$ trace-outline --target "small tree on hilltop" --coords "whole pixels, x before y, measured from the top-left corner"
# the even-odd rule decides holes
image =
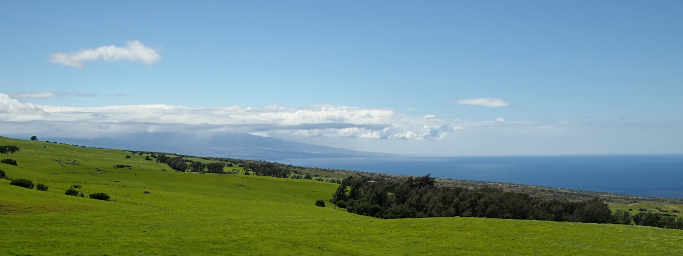
[[[32,141],[37,141],[38,140],[37,136],[31,136],[30,139]]]

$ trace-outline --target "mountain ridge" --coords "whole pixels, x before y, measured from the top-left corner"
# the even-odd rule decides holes
[[[212,157],[226,157],[255,160],[280,161],[289,159],[314,158],[366,157],[393,156],[389,154],[357,151],[333,147],[296,142],[273,138],[240,133],[226,133],[203,136],[186,133],[156,132],[140,132],[113,136],[92,138],[54,137],[41,138],[49,141],[95,147],[131,150],[161,152],[170,152],[189,155]]]

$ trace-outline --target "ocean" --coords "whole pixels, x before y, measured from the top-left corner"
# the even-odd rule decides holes
[[[683,155],[650,155],[634,156],[540,156],[508,157],[454,157],[444,158],[410,157],[354,158],[289,159],[283,162],[295,165],[328,168],[344,169],[395,174],[419,176],[430,174],[434,177],[503,182],[602,192],[606,192],[642,196],[683,198]]]

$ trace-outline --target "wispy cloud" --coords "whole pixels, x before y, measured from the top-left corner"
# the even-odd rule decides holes
[[[11,96],[15,98],[22,99],[40,99],[51,98],[56,96],[58,95],[54,92],[44,91],[46,92],[32,92],[22,93],[12,94]]]
[[[509,105],[510,104],[506,101],[501,99],[495,98],[471,98],[467,99],[463,99],[457,100],[458,104],[469,105],[488,107],[505,107]]]
[[[148,47],[136,40],[127,42],[126,47],[121,47],[113,45],[103,46],[93,49],[84,49],[74,52],[69,53],[59,52],[55,53],[50,56],[50,60],[52,63],[79,68],[83,67],[84,62],[103,60],[106,61],[118,61],[123,60],[137,62],[141,62],[145,64],[152,64],[158,61],[161,57],[156,50]]]

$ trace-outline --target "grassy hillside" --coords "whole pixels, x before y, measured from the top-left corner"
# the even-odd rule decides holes
[[[0,164],[10,178],[26,178],[50,186],[47,192],[10,186],[8,180],[0,180],[0,255],[337,255],[578,255],[683,255],[683,231],[648,227],[471,218],[442,218],[385,220],[356,215],[331,207],[321,208],[314,205],[316,199],[328,199],[336,188],[335,184],[312,181],[253,176],[180,173],[139,155],[123,151],[86,148],[40,142],[32,142],[0,138],[0,145],[16,145],[21,149],[15,154],[2,154],[0,158],[13,158],[19,166]],[[85,194],[104,192],[112,196],[112,202],[63,195],[64,191],[76,183]],[[114,168],[116,164],[131,165],[131,168]]]

